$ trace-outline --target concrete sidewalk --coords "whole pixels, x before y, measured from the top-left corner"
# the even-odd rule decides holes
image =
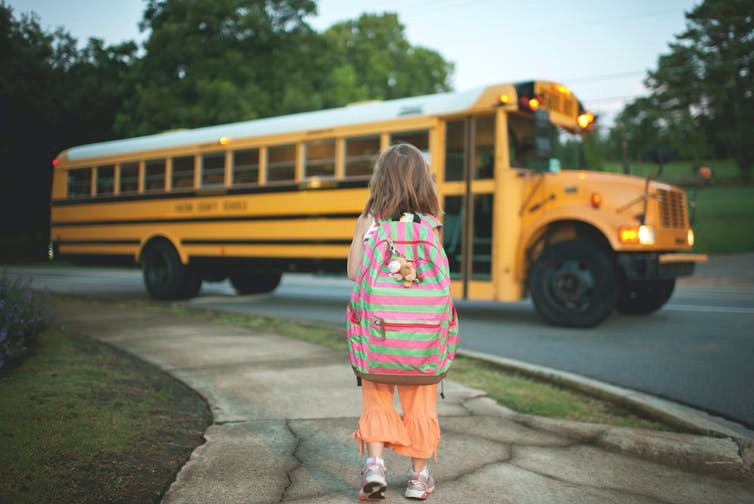
[[[123,349],[164,369],[202,394],[211,405],[214,421],[205,434],[206,443],[196,449],[163,500],[167,503],[355,503],[361,458],[352,437],[360,412],[360,395],[344,354],[293,339],[166,313],[128,311],[113,304],[66,300],[53,303],[58,322],[68,330],[87,334]],[[742,460],[740,446],[730,439],[656,432],[558,420],[518,414],[498,406],[480,391],[446,380],[446,399],[438,402],[443,439],[439,451],[440,463],[432,465],[438,488],[429,500],[435,503],[674,503],[754,503],[753,460]],[[388,453],[388,502],[402,502],[408,462]]]

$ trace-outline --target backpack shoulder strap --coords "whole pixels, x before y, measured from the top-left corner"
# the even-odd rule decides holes
[[[433,229],[442,227],[442,223],[435,217],[433,215],[427,214],[419,214],[421,215],[421,219],[433,228]]]

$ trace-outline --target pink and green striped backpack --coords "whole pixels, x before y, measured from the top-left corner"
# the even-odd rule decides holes
[[[457,315],[451,298],[448,259],[434,229],[441,225],[433,216],[418,214],[405,214],[400,220],[379,220],[375,230],[365,241],[361,268],[346,311],[349,359],[357,378],[387,384],[436,384],[444,378],[454,359],[459,340]],[[395,271],[398,260],[402,264],[409,262],[417,277],[411,281],[401,280]]]

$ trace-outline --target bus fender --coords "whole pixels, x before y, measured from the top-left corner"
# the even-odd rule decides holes
[[[174,247],[178,254],[182,264],[188,264],[189,259],[185,249],[179,246],[180,241],[178,238],[166,233],[156,233],[142,238],[135,260],[139,263],[144,250],[152,242],[156,240],[166,240]]]
[[[527,277],[530,265],[526,256],[531,248],[541,237],[548,229],[552,229],[559,225],[578,224],[585,225],[591,228],[597,233],[603,237],[612,250],[616,250],[618,245],[617,238],[604,223],[584,216],[583,212],[578,213],[559,213],[555,215],[544,216],[531,224],[528,228],[522,235],[516,256],[516,264],[523,265],[518,270],[518,276],[517,280],[521,281]]]

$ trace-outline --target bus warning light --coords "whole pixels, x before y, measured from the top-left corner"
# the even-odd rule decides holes
[[[52,160],[52,166],[56,168],[59,163],[59,160],[60,159],[56,158]]]
[[[593,192],[591,195],[590,200],[591,206],[596,209],[598,209],[601,205],[602,201],[602,197],[600,193],[598,192]]]
[[[528,99],[528,105],[531,110],[536,110],[538,109],[540,105],[540,100],[535,97]]]
[[[507,105],[510,101],[510,97],[508,94],[504,93],[498,96],[498,103],[502,105]]]
[[[229,144],[229,140],[228,137],[221,137],[219,140],[219,144],[221,145],[225,145]]]
[[[586,112],[581,114],[577,117],[577,122],[579,126],[583,129],[587,129],[593,124],[595,119],[595,115],[590,112]]]

